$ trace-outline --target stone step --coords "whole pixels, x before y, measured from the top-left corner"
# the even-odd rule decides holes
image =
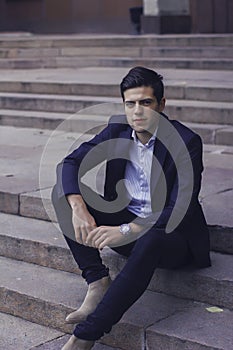
[[[1,330],[0,349],[15,350],[15,349],[19,350],[42,349],[41,346],[47,343],[55,340],[60,342],[64,334],[49,327],[45,327],[8,314],[0,313],[1,325]]]
[[[52,130],[56,129],[60,131],[75,132],[82,133],[95,134],[108,124],[109,116],[105,115],[101,115],[75,114],[64,113],[46,112],[34,111],[12,110],[0,110],[0,125],[5,126],[23,127],[30,128],[34,128]],[[213,125],[213,129],[220,131],[224,126],[219,126]]]
[[[46,66],[45,61],[46,60],[38,58],[26,59],[4,59],[0,58],[0,68],[1,70],[12,69],[28,69],[26,70],[33,69],[40,69],[45,67]]]
[[[233,64],[232,59],[228,58],[183,58],[167,58],[148,58],[144,57],[140,58],[122,57],[90,57],[85,57],[85,61],[82,57],[59,57],[54,60],[49,60],[47,66],[45,63],[44,67],[52,68],[54,67],[58,68],[67,67],[87,67],[91,66],[104,67],[123,67],[130,68],[134,66],[142,65],[151,68],[161,69],[162,68],[185,69],[227,70],[233,70]]]
[[[0,107],[6,109],[11,109],[32,110],[52,112],[71,113],[75,113],[83,109],[91,106],[95,106],[99,104],[108,103],[112,103],[119,104],[122,110],[120,102],[120,98],[112,97],[105,97],[105,98],[97,96],[82,96],[60,95],[45,94],[13,93],[5,93],[1,92],[0,95]]]
[[[196,46],[190,47],[191,46],[183,47],[153,47],[142,47],[140,53],[142,57],[163,57],[165,58],[170,57],[174,57],[197,58],[212,58],[216,57],[221,58],[232,58],[233,54],[233,50],[229,47],[213,46],[203,46],[194,47]]]
[[[226,125],[215,124],[211,124],[191,123],[183,122],[184,126],[185,125],[201,136],[203,143],[207,144],[220,145],[224,145],[233,146],[233,127]]]
[[[10,126],[32,128],[45,129],[49,129],[53,130],[61,124],[62,124],[60,128],[62,128],[67,131],[72,131],[72,122],[69,123],[69,117],[74,124],[74,119],[78,121],[78,117],[75,118],[75,115],[68,113],[43,112],[39,111],[11,110],[12,109],[8,110],[0,109],[0,125],[5,126]],[[82,120],[86,118],[91,125],[91,119],[87,116],[83,116]],[[77,123],[73,128],[77,131]],[[92,115],[92,122],[95,122]],[[67,121],[63,123],[65,119]],[[98,121],[98,116],[96,120]],[[85,120],[82,121],[85,123]]]
[[[140,299],[128,310],[119,323],[115,326],[110,334],[101,339],[104,344],[126,350],[137,350],[148,349],[157,350],[162,338],[163,342],[161,349],[175,349],[171,344],[173,340],[180,345],[177,349],[187,349],[187,342],[190,350],[196,349],[198,344],[200,349],[230,349],[232,329],[231,328],[233,312],[224,308],[218,313],[209,312],[213,309],[208,309],[211,305],[186,300],[150,291],[146,291]],[[64,319],[67,313],[78,307],[85,296],[86,286],[78,275],[13,260],[1,257],[0,271],[1,275],[0,300],[0,308],[2,312],[12,313],[29,321],[48,327],[52,327],[62,332],[72,332],[73,327],[64,325]],[[189,328],[192,317],[192,324],[195,315],[195,322],[188,333],[184,328]],[[183,322],[183,327],[176,327],[180,323]],[[220,337],[220,329],[225,331]],[[166,326],[169,331],[164,331]]]
[[[56,223],[48,222],[41,220],[23,217],[22,216],[0,213],[0,220],[1,224],[0,235],[0,255],[17,260],[35,264],[42,266],[73,273],[80,274],[78,267],[74,261],[61,232]]]
[[[232,171],[225,172],[215,171],[211,168],[205,170],[204,176],[205,180],[204,185],[210,177],[205,174],[210,173],[214,177],[219,176],[222,182],[222,190],[217,180],[216,189],[213,189],[214,185],[214,182],[210,183],[210,188],[212,185],[212,193],[208,193],[208,186],[203,186],[202,194],[204,198],[202,202],[211,235],[211,246],[212,250],[230,254],[233,254],[233,244],[232,240],[233,234],[233,227],[231,214],[232,208],[232,189],[227,191],[227,187],[232,186],[232,182],[230,178]],[[19,214],[23,217],[28,218],[32,218],[49,221],[56,223],[56,217],[51,204],[51,189],[21,193],[15,193],[11,190],[4,189],[3,185],[0,193],[2,198],[1,203],[1,211],[5,213],[14,214]],[[203,194],[206,192],[206,196]]]
[[[19,317],[14,316],[10,314],[0,313],[1,325],[1,329],[0,350],[15,350],[17,347],[17,350],[56,350],[61,349],[63,345],[67,342],[70,336],[49,327],[42,326]],[[105,344],[96,343],[92,350],[121,350],[116,348],[115,348],[104,345]],[[14,330],[14,334],[12,334],[12,330]]]
[[[136,36],[132,35],[117,35],[113,34],[109,35],[83,34],[79,35],[75,34],[63,35],[31,35],[30,37],[20,36],[6,36],[0,34],[0,47],[5,48],[52,48],[75,47],[91,47],[96,46],[100,47],[104,46],[113,47],[119,47],[123,46],[128,47],[135,46],[133,47],[144,46],[155,47],[159,46],[172,47],[176,46],[186,47],[195,46],[193,47],[201,46],[205,47],[212,46],[227,46],[232,47],[233,41],[233,34],[177,34],[161,35],[153,34]]]
[[[177,57],[173,58],[169,57],[164,58],[158,57],[152,58],[140,57],[142,58],[122,57],[85,57],[66,56],[62,57],[35,58],[27,59],[26,58],[20,59],[0,59],[0,69],[24,69],[47,68],[63,68],[98,67],[111,67],[115,68],[121,67],[130,68],[134,66],[142,65],[151,68],[162,69],[162,68],[185,69],[222,70],[231,71],[233,68],[233,64],[232,59],[228,58],[191,58]]]
[[[40,81],[25,81],[20,80],[16,81],[0,81],[0,92],[32,93],[37,94],[47,94],[70,95],[80,95],[110,97],[120,97],[119,85],[115,84],[91,83],[77,83],[70,81],[52,82],[40,79]],[[232,92],[233,88],[231,89],[230,87],[225,90],[224,88],[219,88],[218,91],[220,95],[220,100],[224,93]],[[171,86],[168,90],[172,90],[175,95],[175,87]],[[205,89],[211,92],[215,93],[215,91],[208,87]],[[181,89],[183,88],[178,85],[176,88]],[[177,92],[178,99],[180,95],[179,96]],[[46,69],[44,72],[46,73]]]
[[[215,316],[206,314],[206,309],[201,308],[197,308],[190,314],[188,310],[180,313],[177,318],[177,315],[166,320],[162,320],[160,323],[153,326],[147,331],[147,345],[151,350],[164,349],[172,350],[189,349],[202,350],[209,349],[213,350],[220,349],[230,350],[232,347],[232,338],[227,330],[229,326],[228,322],[232,322],[231,316],[230,312],[226,318],[222,315],[221,311],[216,313]],[[224,329],[226,325],[226,331],[225,336],[221,326],[217,327],[221,318]],[[209,328],[205,330],[206,324],[209,324]],[[150,332],[154,332],[154,335]]]
[[[130,57],[132,58],[143,57],[147,58],[152,57],[176,57],[195,58],[193,57],[211,58],[215,57],[222,58],[231,58],[233,54],[233,51],[231,47],[212,46],[206,47],[167,47],[127,46],[115,46],[111,47],[105,46],[94,46],[89,47],[81,46],[76,47],[54,48],[0,48],[0,58],[10,59],[15,58],[60,57],[78,56],[87,57],[91,56],[96,57],[122,57],[122,53],[124,53],[124,57]]]
[[[31,128],[48,129],[54,130],[56,128],[70,132],[88,133],[93,134],[104,127],[108,121],[109,117],[107,116],[88,115],[63,113],[47,112],[15,110],[8,110],[0,109],[0,125]],[[204,143],[212,144],[233,146],[233,126],[218,124],[187,123],[186,123],[184,121],[184,124],[200,135]]]
[[[45,343],[40,346],[34,347],[29,350],[60,350],[68,340],[70,337],[70,335],[64,335],[64,336],[59,338]],[[106,345],[105,345],[102,343],[97,342],[92,349],[95,350],[122,350],[122,349]]]
[[[65,271],[79,273],[76,265],[73,260],[64,240],[57,223],[51,222],[9,214],[0,213],[0,221],[1,225],[0,234],[0,255],[19,260]],[[232,228],[210,227],[211,249],[214,251],[229,254],[233,254],[233,232]],[[113,257],[106,253],[105,258],[109,265],[108,259]],[[22,250],[24,253],[22,256]]]
[[[37,80],[38,71],[25,81],[25,77],[21,76],[26,72],[16,75],[15,80],[10,71],[0,78],[0,92],[21,93],[46,94],[71,95],[109,97],[120,97],[119,82],[105,83],[82,82],[78,83],[71,80],[64,81],[65,77],[64,78],[65,71],[57,72],[57,77],[43,78],[47,74],[54,74],[54,71],[43,70],[45,71],[40,73],[40,81]],[[220,102],[232,102],[233,84],[226,81],[220,85],[219,80],[214,80],[203,84],[194,80],[191,81],[184,78],[184,81],[168,80],[165,82],[166,86],[166,99],[176,99],[180,100],[184,99],[189,100],[194,100]],[[66,77],[71,75],[73,71],[73,77],[75,72],[72,70],[68,72],[66,70]],[[80,75],[76,73],[77,81],[83,78],[81,74]],[[62,80],[57,82],[59,72]]]
[[[105,104],[105,115],[111,115],[112,113],[113,103],[115,107],[114,113],[123,113],[123,107],[120,98],[112,97],[88,96],[55,95],[20,93],[6,93],[0,92],[0,108],[3,109],[26,110],[66,113],[76,113],[82,110],[82,114],[99,114],[100,112],[99,107],[95,107],[99,104]],[[188,122],[201,123],[233,125],[233,120],[232,116],[233,106],[233,102],[216,102],[189,100],[173,100],[171,99],[167,101],[165,112],[169,115],[171,119],[177,119]]]

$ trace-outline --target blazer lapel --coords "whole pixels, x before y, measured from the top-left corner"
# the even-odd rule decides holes
[[[161,174],[162,173],[164,168],[164,164],[171,140],[171,138],[172,128],[166,126],[170,125],[170,123],[167,118],[163,113],[162,115],[159,124],[156,138],[154,148],[154,153],[152,162],[151,173],[151,192],[152,196],[155,189]]]
[[[115,160],[114,163],[114,173],[111,174],[111,176],[117,183],[119,179],[124,179],[125,170],[127,162],[129,159],[129,149],[132,141],[131,138],[132,129],[129,126],[128,128],[120,133],[116,139],[112,139],[111,141],[111,145],[108,156],[108,160]]]

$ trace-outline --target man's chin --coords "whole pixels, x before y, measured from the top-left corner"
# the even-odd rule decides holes
[[[143,133],[147,132],[144,128],[140,127],[137,126],[137,127],[134,126],[132,127],[135,132],[138,133]]]
[[[151,132],[144,127],[138,126],[132,126],[132,128],[136,131],[134,132],[141,133],[149,133]],[[152,133],[153,135],[153,132]]]

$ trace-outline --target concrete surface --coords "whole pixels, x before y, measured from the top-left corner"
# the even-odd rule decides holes
[[[194,305],[192,309],[186,310],[179,313],[179,315],[174,315],[163,320],[162,320],[151,327],[147,332],[147,339],[148,349],[153,350],[174,350],[187,349],[204,350],[208,349],[212,350],[216,349],[229,350],[233,348],[232,329],[232,313],[225,309],[220,312],[212,313],[207,311],[205,305]]]
[[[36,324],[8,314],[0,313],[1,326],[0,327],[0,350],[28,350],[38,346],[49,341],[59,338],[64,334],[53,329]]]
[[[76,275],[41,267],[23,262],[17,262],[10,259],[1,258],[1,295],[0,310],[6,312],[13,308],[15,315],[40,324],[56,328],[63,332],[71,332],[73,327],[64,325],[64,319],[66,314],[78,306],[84,297],[86,289],[85,285],[80,282],[80,278]],[[145,339],[144,330],[153,325],[159,327],[161,320],[168,320],[171,318],[167,332],[169,337],[169,327],[173,328],[173,332],[177,330],[172,320],[175,316],[179,318],[181,314],[198,315],[199,320],[195,323],[200,322],[205,329],[202,333],[208,346],[212,346],[211,340],[208,337],[208,330],[210,326],[206,321],[206,316],[202,314],[202,310],[207,308],[210,304],[202,304],[148,291],[133,305],[133,306],[124,316],[118,325],[114,326],[110,336],[104,337],[104,343],[111,346],[118,347],[127,350],[136,349],[142,349]],[[227,320],[232,320],[232,311],[226,310]],[[223,321],[221,317],[216,320],[216,327],[221,325]],[[226,333],[230,331],[230,324],[227,331],[225,330]],[[5,272],[6,268],[8,272],[6,276]],[[195,310],[199,304],[199,310]],[[203,343],[201,337],[199,343]],[[150,327],[150,332],[153,331]]]
[[[34,347],[30,350],[56,350],[61,349],[63,345],[67,342],[70,336],[71,335],[65,335],[59,338],[45,343],[39,346],[35,347]],[[93,348],[93,350],[121,350],[120,348],[110,347],[101,343],[96,343]]]

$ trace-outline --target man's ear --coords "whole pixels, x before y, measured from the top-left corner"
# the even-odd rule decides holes
[[[166,101],[165,97],[162,97],[162,98],[159,105],[159,112],[162,112],[164,110]]]

